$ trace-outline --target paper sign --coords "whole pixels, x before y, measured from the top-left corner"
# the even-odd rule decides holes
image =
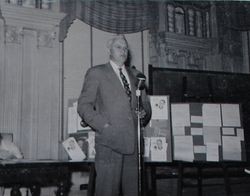
[[[152,115],[151,119],[164,120],[164,119],[167,120],[168,118],[168,111],[169,113],[168,104],[168,97],[166,96],[150,96],[150,100],[152,111]]]
[[[68,138],[64,141],[62,142],[63,146],[71,159],[74,160],[78,160],[80,161],[85,159],[86,157],[86,156],[81,149],[74,137],[70,137]]]

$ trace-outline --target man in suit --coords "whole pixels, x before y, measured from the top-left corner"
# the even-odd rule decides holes
[[[96,186],[95,188],[96,196],[119,196],[120,187],[124,196],[138,196],[138,170],[137,125],[137,115],[136,110],[137,100],[136,96],[137,82],[136,74],[139,74],[136,70],[126,66],[124,64],[128,56],[128,45],[124,35],[118,35],[108,41],[108,46],[110,57],[110,61],[105,64],[92,67],[87,71],[81,94],[78,100],[78,113],[87,124],[94,129],[96,133],[95,140],[96,155],[95,159],[96,179]],[[144,89],[141,93],[142,108],[139,113],[145,126],[151,118],[151,107]]]

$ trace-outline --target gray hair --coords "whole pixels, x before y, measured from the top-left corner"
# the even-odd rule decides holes
[[[116,35],[110,39],[108,40],[107,44],[107,48],[110,49],[111,49],[111,48],[113,44],[116,40],[123,39],[126,43],[128,46],[128,43],[125,36],[123,34],[119,34],[117,35]]]

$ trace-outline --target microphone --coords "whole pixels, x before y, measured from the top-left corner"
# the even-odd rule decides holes
[[[145,88],[145,82],[146,78],[144,74],[140,73],[139,73],[136,75],[137,81],[138,79],[137,84],[137,89],[142,90]]]

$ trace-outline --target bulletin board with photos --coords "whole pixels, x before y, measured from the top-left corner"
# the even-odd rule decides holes
[[[244,131],[242,124],[240,104],[232,104],[200,103],[175,103],[171,104],[172,124],[173,158],[174,160],[178,160],[191,162],[196,161],[210,161],[214,162],[225,161],[245,161],[246,157]]]
[[[68,115],[67,128],[68,134],[67,132],[68,137],[64,140],[62,144],[65,150],[68,154],[70,159],[73,160],[85,160],[89,161],[94,160],[95,156],[95,132],[88,126],[82,126],[82,120],[80,116],[78,115],[77,110],[77,99],[71,99],[73,100],[69,100],[68,107]]]
[[[146,127],[144,129],[144,157],[145,161],[152,162],[172,162],[172,146],[171,137],[170,114],[170,103],[169,96],[166,95],[162,96],[152,95],[151,97],[150,95],[150,100],[152,111],[152,116],[150,121]]]
[[[69,138],[74,138],[84,155],[83,159],[81,160],[94,160],[95,158],[95,132],[89,127],[82,130],[78,130],[77,132],[69,134]]]
[[[150,100],[152,108],[152,117],[148,125],[144,129],[144,157],[145,161],[160,162],[172,162],[172,145],[171,141],[170,120],[170,107],[169,96],[163,96],[150,96]],[[73,160],[94,160],[95,156],[95,132],[89,127],[82,127],[81,123],[81,119],[77,112],[77,100],[71,100],[68,105],[68,137],[63,143],[63,145],[70,158]],[[73,143],[75,143],[75,151],[72,150]]]
[[[160,68],[153,65],[149,65],[148,70],[148,79],[149,95],[169,95],[170,97],[171,103],[192,102],[211,103],[240,103],[241,109],[242,128],[244,125],[244,140],[246,152],[247,161],[250,160],[250,95],[250,74],[242,73],[223,72],[217,71],[200,70],[168,68]]]

